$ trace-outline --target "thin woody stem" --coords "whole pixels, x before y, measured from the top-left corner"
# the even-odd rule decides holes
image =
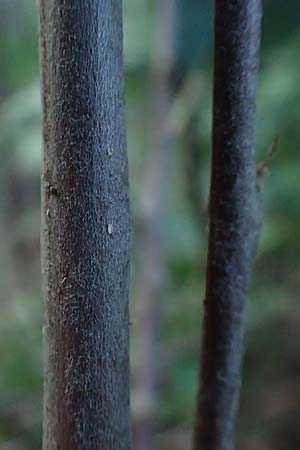
[[[246,299],[261,222],[261,208],[258,198],[255,161],[255,111],[257,72],[259,57],[261,16],[261,0],[215,0],[214,98],[213,105],[213,148],[210,205],[210,220],[206,285],[203,340],[200,376],[201,386],[198,395],[193,450],[234,450],[235,424],[238,409],[241,380],[241,371],[244,346],[243,340],[244,336],[246,312]]]

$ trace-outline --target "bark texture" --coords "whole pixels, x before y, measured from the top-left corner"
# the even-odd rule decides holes
[[[212,172],[210,202],[210,223],[205,305],[204,330],[201,365],[201,387],[198,395],[194,441],[194,450],[232,450],[234,446],[235,422],[238,409],[245,323],[246,297],[261,220],[261,208],[258,204],[260,187],[257,183],[255,165],[255,141],[254,137],[256,85],[260,39],[261,0],[215,0],[215,35]]]
[[[43,450],[130,450],[129,415],[129,352],[128,287],[130,228],[128,181],[124,118],[122,37],[122,0],[40,0],[40,35],[44,146],[44,162],[42,180],[42,263],[45,310],[44,338],[45,346],[44,436]]]

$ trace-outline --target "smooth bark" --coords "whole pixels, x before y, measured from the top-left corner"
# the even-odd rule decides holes
[[[130,225],[128,183],[124,117],[122,36],[122,15],[121,0],[40,0],[40,40],[43,114],[44,158],[42,181],[42,262],[45,315],[44,335],[45,351],[44,427],[43,450],[130,450],[129,415],[129,351],[128,288]]]
[[[255,104],[261,19],[261,0],[215,0],[215,34],[212,171],[210,202],[210,222],[204,319],[204,332],[202,346],[201,371],[201,386],[198,396],[194,440],[194,450],[232,450],[234,446],[235,424],[239,400],[246,311],[246,298],[261,221],[261,207],[259,203],[259,187],[257,183],[255,167]]]

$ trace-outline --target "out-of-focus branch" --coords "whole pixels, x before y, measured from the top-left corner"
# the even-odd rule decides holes
[[[169,120],[174,94],[174,40],[175,0],[158,0],[156,4],[156,19],[157,17],[155,52],[151,82],[152,97],[151,102],[151,139],[149,155],[146,168],[144,190],[139,221],[140,225],[140,235],[139,240],[141,273],[137,292],[138,326],[138,366],[136,375],[137,389],[137,419],[135,429],[135,446],[140,450],[152,450],[156,448],[154,426],[154,419],[157,407],[162,366],[160,335],[160,326],[162,313],[161,298],[165,275],[165,267],[161,227],[166,208],[166,195],[171,163],[174,152],[174,133],[169,124]]]

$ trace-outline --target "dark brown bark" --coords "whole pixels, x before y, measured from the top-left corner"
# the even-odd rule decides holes
[[[40,0],[40,35],[44,145],[44,160],[42,182],[42,261],[45,314],[44,337],[45,347],[44,435],[43,450],[130,450],[129,415],[128,284],[130,229],[129,200],[124,118],[122,38],[122,19],[121,0]]]
[[[258,188],[255,170],[255,141],[254,137],[256,84],[260,38],[261,8],[261,0],[215,0],[215,36],[212,175],[210,201],[210,222],[205,303],[204,330],[201,364],[201,387],[198,395],[194,441],[194,450],[232,450],[234,446],[235,422],[238,409],[245,323],[246,298],[261,220],[261,209],[258,203]]]

